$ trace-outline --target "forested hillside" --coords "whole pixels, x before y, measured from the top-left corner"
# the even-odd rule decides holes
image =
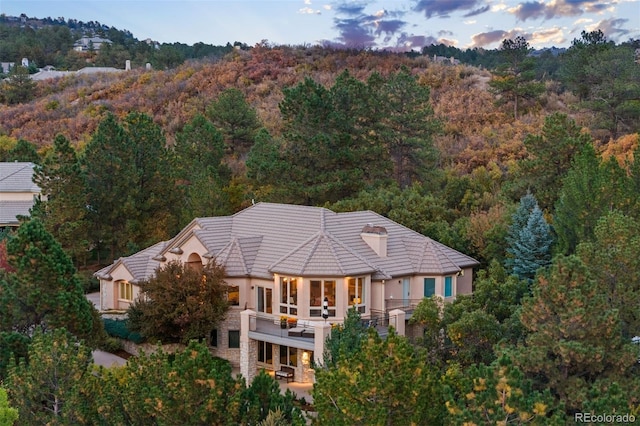
[[[36,181],[50,201],[38,203],[32,212],[78,265],[99,265],[169,238],[195,217],[231,214],[258,200],[326,206],[336,211],[370,209],[480,260],[473,297],[459,296],[454,303],[444,304],[437,298],[423,300],[410,321],[421,331],[412,345],[392,334],[384,340],[344,326],[355,346],[335,349],[335,365],[316,370],[317,421],[335,424],[385,423],[370,403],[396,413],[399,406],[407,410],[407,423],[455,424],[506,421],[518,423],[565,424],[576,412],[638,413],[640,389],[639,347],[630,342],[640,334],[640,266],[638,257],[640,217],[640,65],[636,56],[637,40],[615,46],[599,31],[585,33],[557,57],[533,56],[525,39],[504,40],[491,69],[436,60],[430,55],[262,45],[233,50],[222,58],[188,61],[173,69],[86,75],[37,82],[30,102],[0,107],[0,159],[38,162]],[[339,408],[333,402],[354,393],[361,396],[374,389],[381,393],[372,399],[352,399]],[[21,80],[9,77],[3,91],[18,87]],[[381,366],[355,376],[368,363]],[[393,370],[394,383],[378,374]],[[380,352],[396,354],[381,360]]]

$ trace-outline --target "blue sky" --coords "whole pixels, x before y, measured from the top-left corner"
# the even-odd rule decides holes
[[[238,41],[253,45],[263,40],[276,44],[300,45],[305,44],[343,45],[359,48],[418,50],[424,45],[444,43],[463,49],[473,47],[496,48],[504,38],[525,37],[533,48],[566,47],[585,30],[602,29],[608,39],[619,42],[640,38],[640,0],[407,0],[385,1],[277,0],[0,0],[0,13],[17,16],[23,13],[30,17],[72,18],[83,21],[98,21],[103,24],[131,31],[138,40],[150,39],[161,42],[204,43],[218,45]]]

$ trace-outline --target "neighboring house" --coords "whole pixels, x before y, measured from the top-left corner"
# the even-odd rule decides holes
[[[110,44],[113,42],[110,40],[95,36],[94,37],[84,36],[74,43],[73,49],[80,52],[93,50],[96,51],[100,50],[104,44]]]
[[[13,226],[19,226],[18,216],[28,216],[30,208],[33,206],[35,198],[40,195],[40,189],[32,180],[34,172],[34,164],[29,162],[0,162],[0,227]]]
[[[405,322],[421,298],[436,294],[451,302],[458,294],[471,294],[473,269],[479,262],[465,255],[371,211],[336,213],[324,208],[266,203],[259,203],[231,216],[196,218],[171,240],[159,243],[128,257],[121,258],[95,274],[100,280],[100,310],[125,310],[140,296],[137,282],[152,276],[157,268],[175,259],[200,269],[211,258],[226,268],[226,282],[233,287],[229,298],[232,305],[225,321],[211,336],[212,352],[239,366],[242,374],[250,381],[260,368],[278,371],[284,366],[293,367],[295,381],[312,382],[311,360],[322,361],[325,340],[330,331],[330,324],[342,322],[349,308],[357,308],[367,325],[376,327],[380,333],[386,333],[388,325],[393,325],[399,334],[404,334]],[[280,324],[281,315],[297,320],[295,329],[281,329]]]
[[[119,69],[112,67],[85,67],[77,71],[62,71],[41,69],[40,71],[36,73],[31,75],[31,78],[36,81],[40,81],[55,78],[59,78],[68,76],[88,74],[103,73],[115,73],[122,72],[126,70]]]

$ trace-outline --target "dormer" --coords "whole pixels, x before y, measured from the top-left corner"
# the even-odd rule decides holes
[[[386,228],[369,223],[364,226],[360,234],[362,238],[376,253],[380,257],[387,257],[387,244],[388,236]]]

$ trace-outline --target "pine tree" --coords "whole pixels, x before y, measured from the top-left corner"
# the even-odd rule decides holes
[[[24,424],[34,425],[39,424],[93,424],[87,417],[92,412],[93,396],[83,391],[84,383],[91,375],[92,358],[90,349],[76,339],[63,329],[57,329],[46,333],[36,331],[29,349],[28,358],[22,358],[19,362],[10,367],[7,383],[10,399],[18,409],[20,421]]]
[[[370,329],[360,348],[361,349],[347,357],[340,358],[335,365],[329,368],[316,369],[316,381],[312,394],[317,412],[316,421],[320,424],[342,425],[367,424],[381,425],[444,424],[444,403],[440,385],[440,375],[438,370],[429,368],[424,353],[414,347],[407,339],[392,331],[383,341],[374,329]]]
[[[261,127],[256,111],[247,102],[242,92],[235,88],[228,88],[221,93],[216,100],[211,103],[207,109],[207,115],[211,121],[225,136],[225,143],[228,151],[233,155],[238,156],[242,156],[246,154],[252,146],[255,132]]]
[[[637,362],[637,350],[630,341],[622,338],[620,331],[620,323],[617,310],[611,306],[583,263],[575,256],[557,258],[549,271],[539,278],[533,289],[533,297],[524,302],[521,311],[521,322],[529,332],[524,344],[513,350],[510,358],[536,382],[536,386],[549,389],[571,416],[575,412],[584,412],[583,404],[588,401],[591,390],[595,388],[603,390],[615,382],[623,386],[630,386],[629,390],[638,383],[632,372]],[[629,404],[638,404],[637,392],[636,397],[629,399]],[[628,410],[628,407],[614,407],[620,410]]]
[[[29,102],[34,96],[36,87],[36,83],[31,79],[28,68],[20,65],[16,65],[11,70],[6,80],[2,86],[0,94],[6,104],[15,104]]]
[[[88,225],[84,174],[74,149],[63,135],[57,135],[54,141],[53,152],[45,158],[42,165],[35,168],[34,182],[41,188],[41,194],[46,197],[46,201],[37,201],[31,215],[33,217],[39,217],[44,223],[46,228],[70,255],[77,261],[85,261],[89,246]]]
[[[31,335],[35,329],[46,330],[65,327],[68,331],[94,345],[103,337],[102,325],[94,308],[85,296],[74,266],[70,259],[39,220],[33,219],[22,224],[8,242],[7,247],[10,263],[16,271],[0,276],[0,311],[4,313],[0,318],[0,329],[6,331],[15,331],[27,336]]]
[[[612,307],[618,309],[621,323],[623,337],[629,339],[640,335],[640,312],[638,308],[640,304],[640,258],[638,254],[640,250],[640,223],[636,220],[617,211],[613,211],[599,219],[595,228],[594,240],[580,243],[577,248],[577,253],[591,272],[602,294],[606,296]]]

